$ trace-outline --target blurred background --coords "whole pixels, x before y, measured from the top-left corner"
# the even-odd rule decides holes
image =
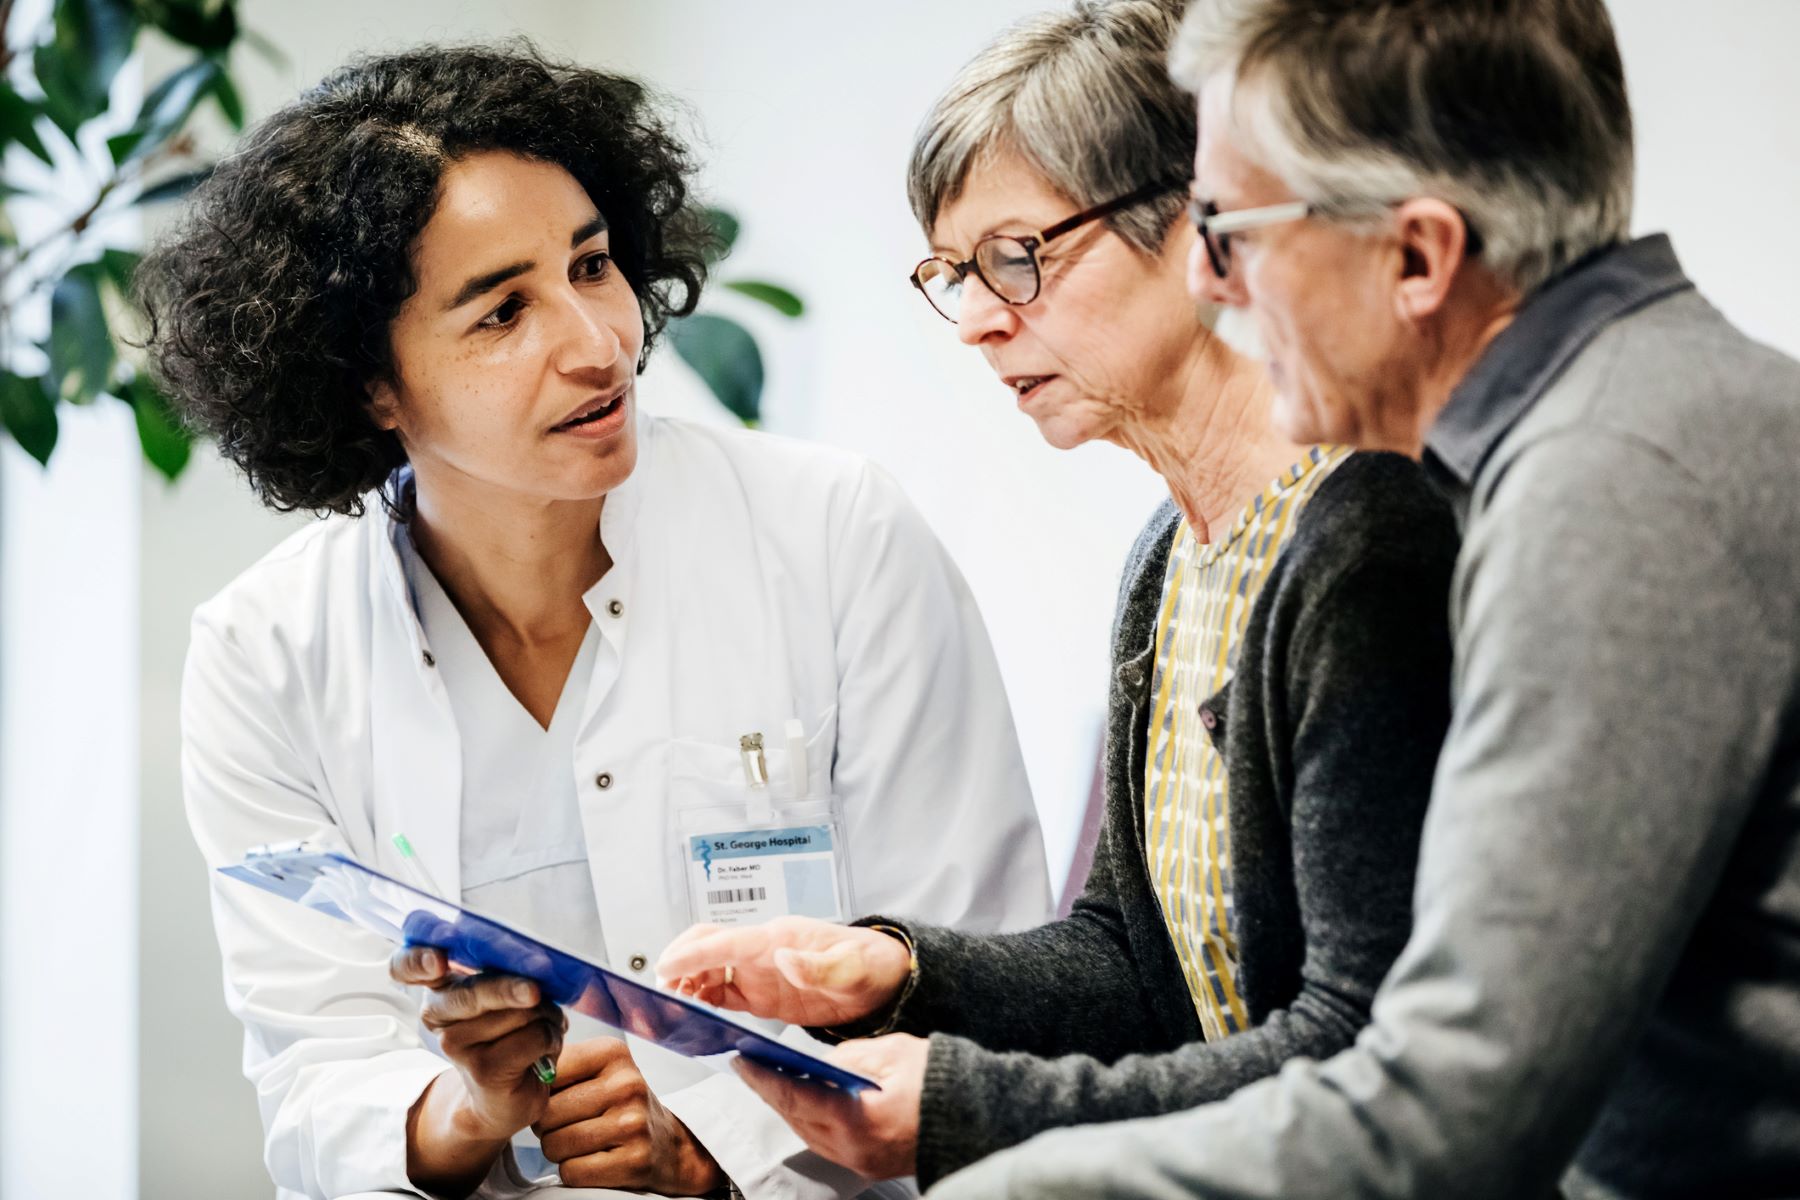
[[[770,280],[804,299],[805,314],[792,319],[744,294],[715,289],[703,308],[748,328],[762,349],[762,427],[868,453],[899,478],[959,563],[981,604],[1009,687],[1056,880],[1065,878],[1089,797],[1104,697],[1108,628],[1120,564],[1138,525],[1162,496],[1158,480],[1134,458],[1104,445],[1061,454],[1046,447],[1003,389],[905,281],[924,244],[904,202],[903,171],[915,124],[958,65],[1008,21],[1041,6],[1031,0],[914,0],[876,5],[823,0],[240,0],[239,4],[74,0],[0,0],[6,50],[0,131],[7,139],[0,254],[8,264],[88,207],[122,160],[169,183],[230,143],[233,116],[256,121],[352,55],[438,41],[526,35],[552,53],[643,76],[679,102],[702,161],[705,199],[735,214],[742,229],[719,277]],[[0,1198],[269,1195],[253,1094],[238,1072],[239,1031],[224,1010],[201,863],[187,832],[179,785],[177,696],[191,610],[306,518],[269,515],[206,446],[184,447],[154,398],[97,347],[90,308],[111,306],[111,259],[81,267],[94,251],[67,253],[74,283],[27,295],[23,270],[7,279],[0,359],[0,459]],[[1756,336],[1800,356],[1800,320],[1791,281],[1800,259],[1800,87],[1789,58],[1800,37],[1797,0],[1612,0],[1639,123],[1638,228],[1671,231],[1688,270],[1715,304]],[[81,89],[32,46],[113,46],[121,64],[75,152],[33,113]],[[646,409],[733,422],[700,375],[664,344],[639,387]],[[102,204],[93,233],[126,251],[153,236],[168,204]],[[108,41],[104,21],[123,8],[177,33]],[[229,9],[240,31],[214,69],[191,67]],[[62,391],[48,450],[38,376]],[[44,163],[18,127],[40,131]]]

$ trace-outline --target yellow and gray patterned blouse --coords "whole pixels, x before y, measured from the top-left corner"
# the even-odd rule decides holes
[[[1244,1030],[1249,1021],[1236,985],[1238,950],[1234,932],[1228,784],[1225,764],[1200,721],[1200,705],[1231,680],[1247,619],[1272,566],[1296,526],[1299,511],[1331,470],[1349,454],[1347,447],[1317,447],[1252,500],[1224,539],[1212,544],[1199,544],[1185,519],[1178,527],[1168,560],[1158,624],[1146,760],[1145,831],[1152,890],[1158,898],[1207,1041]]]

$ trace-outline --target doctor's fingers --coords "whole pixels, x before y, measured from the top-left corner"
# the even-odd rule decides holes
[[[651,1185],[655,1172],[654,1150],[649,1138],[635,1138],[612,1148],[559,1161],[559,1175],[564,1186],[575,1188],[605,1188],[643,1190]]]
[[[643,1106],[649,1087],[635,1067],[623,1066],[591,1079],[554,1091],[534,1129],[541,1137],[548,1133],[617,1111]],[[562,1080],[559,1067],[558,1084]]]
[[[447,956],[440,949],[429,946],[403,946],[393,951],[389,961],[390,977],[403,984],[437,987],[451,977]]]
[[[557,1077],[553,1090],[560,1091],[600,1077],[622,1065],[635,1072],[635,1064],[626,1043],[618,1037],[602,1036],[580,1040],[566,1045],[556,1064]]]
[[[636,1102],[612,1107],[571,1124],[547,1129],[547,1116],[533,1126],[534,1130],[544,1129],[538,1134],[544,1156],[557,1163],[618,1148],[638,1139],[648,1140],[649,1112],[641,1096]]]
[[[530,980],[500,974],[484,974],[457,978],[434,987],[424,998],[420,1017],[427,1026],[435,1029],[453,1022],[468,1020],[486,1014],[512,1010],[529,1010],[539,1005],[541,998],[537,985]]]
[[[507,1010],[458,1021],[426,1024],[437,1034],[444,1053],[454,1055],[506,1037],[515,1031],[536,1023],[541,1023],[554,1030],[560,1039],[567,1027],[567,1017],[553,1006],[547,1004],[528,1008]]]
[[[479,1087],[509,1092],[517,1088],[536,1060],[547,1055],[554,1057],[560,1052],[563,1035],[559,1020],[540,1016],[497,1038],[473,1043],[452,1045],[452,1037],[464,1027],[459,1025],[446,1032],[440,1044],[446,1055]]]

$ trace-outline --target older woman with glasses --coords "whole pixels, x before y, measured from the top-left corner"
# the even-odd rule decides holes
[[[1418,837],[1448,711],[1447,589],[1457,542],[1452,514],[1410,460],[1292,443],[1270,426],[1271,388],[1264,368],[1215,336],[1186,293],[1185,263],[1199,233],[1181,216],[1195,133],[1193,102],[1167,79],[1164,62],[1177,19],[1171,4],[1123,0],[1029,21],[1009,31],[965,68],[925,121],[911,162],[910,198],[933,251],[913,272],[913,285],[982,357],[1053,446],[1107,439],[1140,455],[1166,479],[1173,500],[1155,512],[1128,559],[1114,630],[1103,832],[1088,885],[1069,918],[1020,935],[971,936],[889,914],[846,927],[802,919],[738,929],[695,928],[673,943],[658,965],[661,977],[724,1006],[792,1020],[844,1039],[838,1060],[881,1081],[881,1093],[835,1097],[746,1068],[755,1085],[816,1151],[874,1177],[916,1173],[923,1184],[1050,1127],[1165,1113],[1219,1098],[1299,1057],[1324,1057],[1348,1046],[1369,1019],[1370,999],[1407,936]],[[1203,213],[1218,256],[1248,230]]]

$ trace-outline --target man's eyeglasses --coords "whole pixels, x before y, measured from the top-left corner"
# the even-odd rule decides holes
[[[1229,276],[1231,264],[1231,239],[1234,234],[1253,229],[1305,219],[1317,210],[1311,203],[1300,201],[1222,212],[1210,201],[1191,197],[1188,207],[1188,214],[1202,240],[1212,269],[1216,278],[1223,280]]]
[[[1038,252],[1045,244],[1081,226],[1185,186],[1186,180],[1163,180],[1140,187],[1132,192],[1076,214],[1031,235],[991,235],[978,241],[970,258],[960,263],[940,256],[928,257],[916,266],[910,279],[936,312],[952,323],[957,322],[966,278],[972,271],[996,297],[1013,306],[1033,302],[1042,287]]]

